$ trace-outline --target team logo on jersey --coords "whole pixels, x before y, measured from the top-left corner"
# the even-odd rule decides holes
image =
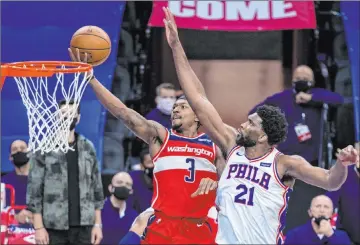
[[[211,140],[209,139],[198,139],[199,141],[204,142],[209,142],[210,144]]]
[[[270,167],[272,163],[261,162],[260,165],[260,166],[265,167]]]
[[[211,157],[213,157],[213,152],[200,148],[196,148],[190,147],[187,145],[183,147],[175,146],[168,146],[167,149],[168,152],[181,152],[196,153],[194,154],[198,156],[202,155],[205,155]]]
[[[245,155],[244,154],[242,151],[238,151],[237,150],[236,155],[241,156]]]

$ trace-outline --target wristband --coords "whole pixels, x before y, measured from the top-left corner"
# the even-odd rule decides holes
[[[102,224],[94,224],[93,228],[94,227],[96,227],[102,229]]]
[[[44,228],[43,225],[42,227],[36,228],[33,229],[35,230],[39,230]]]

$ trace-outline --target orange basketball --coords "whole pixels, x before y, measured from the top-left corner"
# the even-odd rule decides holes
[[[86,62],[94,66],[97,66],[101,64],[106,61],[110,54],[111,50],[111,42],[109,37],[107,33],[102,29],[96,26],[84,26],[76,31],[72,37],[70,44],[70,49],[71,47],[73,53],[76,55],[76,48],[78,48],[80,52],[80,56],[83,61],[85,53],[88,53],[88,58]]]

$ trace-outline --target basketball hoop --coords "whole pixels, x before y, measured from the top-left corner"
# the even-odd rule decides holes
[[[1,65],[1,72],[0,91],[6,77],[14,77],[23,102],[27,110],[27,114],[29,123],[29,149],[33,152],[40,151],[41,154],[60,150],[65,153],[71,148],[68,143],[68,139],[70,131],[69,129],[72,122],[77,113],[76,112],[86,87],[91,79],[93,73],[92,66],[86,63],[74,62],[48,61],[29,61],[25,62],[10,63]],[[74,109],[63,112],[60,109],[58,103],[61,99],[67,102],[64,106],[68,106],[70,102]],[[57,81],[54,86],[50,86],[51,78],[55,76]],[[67,85],[64,81],[72,79],[72,82]]]

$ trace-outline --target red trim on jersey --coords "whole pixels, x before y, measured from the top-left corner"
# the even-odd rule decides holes
[[[166,134],[165,139],[162,146],[158,152],[157,152],[153,158],[153,163],[155,163],[155,162],[159,156],[160,154],[166,146],[169,139],[169,132],[166,128]]]
[[[275,149],[274,147],[270,150],[272,151],[270,151],[263,156],[257,158],[251,159],[249,159],[246,155],[245,153],[244,155],[249,161],[250,162],[260,161],[264,159],[270,155],[273,151]]]
[[[284,211],[285,210],[286,210],[287,205],[287,201],[286,197],[289,187],[287,187],[284,192],[283,195],[283,201],[284,203],[278,214],[278,218],[279,224],[277,231],[276,241],[274,242],[277,242],[279,238],[280,235],[280,237],[283,241],[285,240],[283,235],[281,231],[280,230],[281,224],[282,226],[281,221],[281,216]]]
[[[230,151],[226,159],[226,163],[232,155],[237,149],[241,148],[241,146],[237,145],[235,145]]]
[[[216,163],[217,155],[216,146],[214,142],[213,145],[214,159],[213,163],[216,167]]]
[[[273,163],[273,170],[275,178],[277,182],[280,186],[286,190],[288,187],[283,184],[278,174],[277,169],[277,160],[278,156],[282,154],[283,153],[279,152],[275,155]]]
[[[198,133],[197,136],[193,137],[187,137],[183,135],[177,133],[173,130],[171,128],[171,133],[177,136],[188,139],[195,139],[205,134],[206,133]]]

